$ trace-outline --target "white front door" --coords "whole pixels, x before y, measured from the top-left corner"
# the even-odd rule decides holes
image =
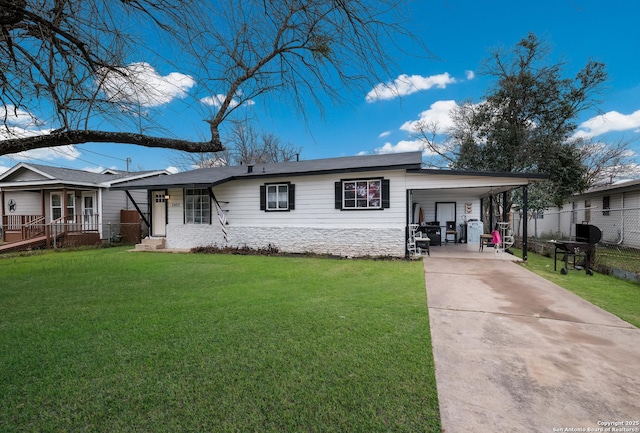
[[[95,210],[95,193],[91,192],[83,192],[81,197],[82,201],[82,222],[84,230],[97,230],[97,216]]]
[[[166,205],[165,191],[152,191],[152,201],[153,199],[152,208],[152,236],[162,237],[166,235],[166,214],[167,210]]]

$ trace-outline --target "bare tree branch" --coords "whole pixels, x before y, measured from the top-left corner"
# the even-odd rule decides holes
[[[235,111],[255,98],[276,97],[294,103],[303,118],[313,105],[321,111],[328,100],[345,101],[345,91],[355,92],[387,79],[394,65],[393,53],[388,49],[397,37],[419,43],[403,26],[403,0],[310,0],[266,2],[262,0],[137,0],[133,1],[69,0],[0,0],[0,110],[4,109],[3,124],[8,140],[0,140],[0,155],[44,146],[86,142],[81,140],[103,140],[105,124],[122,133],[111,137],[127,143],[197,150],[207,147],[220,150],[220,129]],[[148,131],[159,129],[150,110],[164,102],[150,100],[159,90],[141,79],[134,68],[154,60],[164,66],[171,65],[198,84],[191,104],[210,125],[211,143],[147,137]],[[17,128],[10,110],[27,112],[39,121],[43,130],[59,130],[61,134],[50,134],[38,139],[11,132]],[[145,38],[162,41],[162,52],[153,52]]]
[[[159,137],[155,137],[143,134],[89,130],[81,130],[77,131],[63,131],[23,138],[2,140],[0,144],[3,151],[9,154],[35,149],[92,142],[99,143],[122,143],[133,144],[153,148],[169,148],[189,152],[216,152],[224,149],[220,143],[206,142],[197,142]]]

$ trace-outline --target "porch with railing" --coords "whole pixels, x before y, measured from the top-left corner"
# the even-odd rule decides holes
[[[41,215],[4,215],[2,218],[2,239],[7,243],[24,241],[37,238],[44,237],[49,241],[54,241],[62,236],[66,234],[94,234],[99,238],[99,215],[80,215],[64,216],[48,223],[45,222],[45,217]]]

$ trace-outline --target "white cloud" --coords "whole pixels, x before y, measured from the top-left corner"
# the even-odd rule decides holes
[[[94,173],[103,173],[103,172],[108,169],[102,166],[98,166],[96,167],[86,167],[81,170]],[[110,170],[119,171],[117,167],[116,166],[112,166],[108,168]]]
[[[23,110],[19,109],[12,105],[6,106],[0,106],[0,118],[4,123],[5,119],[8,125],[19,125],[25,127],[34,126],[40,123],[35,116],[30,113]]]
[[[105,169],[105,168],[101,166],[96,166],[98,167],[86,167],[81,170],[93,173],[100,173],[104,171]]]
[[[473,80],[475,77],[475,72],[471,70],[466,70],[468,71],[465,71],[467,81],[468,80]]]
[[[13,159],[20,161],[39,160],[50,161],[59,159],[63,159],[71,161],[77,159],[81,154],[75,147],[71,145],[63,146],[47,148],[35,149],[10,155]]]
[[[205,97],[200,100],[204,105],[214,106],[218,108],[222,105],[227,95],[221,94],[217,94],[217,95]],[[240,104],[240,100],[233,98],[230,103],[230,108],[235,108]],[[243,102],[248,106],[252,106],[256,103],[250,99]]]
[[[0,165],[0,174],[4,173],[5,172],[11,168],[9,167]]]
[[[395,145],[389,142],[385,143],[382,147],[376,148],[374,151],[375,154],[384,154],[399,153],[415,151],[423,151],[424,143],[420,140],[403,140],[395,144]]]
[[[445,88],[449,84],[457,82],[448,72],[442,74],[425,77],[418,75],[412,75],[402,74],[394,80],[386,83],[381,83],[375,86],[366,96],[366,101],[371,103],[380,100],[388,100],[426,90],[428,90],[434,87],[441,88]]]
[[[640,127],[640,110],[639,110],[627,115],[615,111],[611,111],[604,114],[593,117],[584,122],[579,125],[579,128],[575,135],[577,137],[593,137],[610,132],[615,131],[635,130]]]
[[[386,131],[379,134],[378,138],[383,138],[387,137],[391,135],[391,131]]]
[[[422,140],[402,140],[394,144],[388,142],[384,144],[384,146],[374,149],[374,154],[384,154],[399,153],[417,151],[421,151],[424,157],[435,155],[435,153],[426,149],[426,148]]]
[[[175,174],[180,172],[180,169],[174,166],[168,166],[165,170],[172,174]]]
[[[445,100],[441,101],[437,101],[432,104],[429,109],[422,112],[418,120],[406,121],[399,129],[412,133],[416,131],[416,127],[421,124],[426,125],[437,124],[440,132],[444,132],[445,131],[453,126],[453,122],[450,116],[450,111],[457,106],[456,102],[453,100]]]
[[[166,104],[177,98],[184,98],[196,83],[192,77],[178,72],[174,72],[162,77],[151,65],[145,62],[136,62],[115,71],[104,71],[100,87],[110,99],[125,103],[132,103],[147,107],[154,107]]]

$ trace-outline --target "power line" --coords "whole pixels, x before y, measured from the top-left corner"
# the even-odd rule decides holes
[[[83,148],[82,147],[82,151],[85,152],[96,154],[96,155],[113,159],[125,162],[130,158],[125,159],[112,156],[93,151]]]
[[[81,161],[101,168],[102,164],[96,164],[95,162],[83,159],[79,157],[73,157],[73,155],[71,155],[58,149],[59,148],[51,148],[54,152],[67,157],[72,157],[74,161]]]

